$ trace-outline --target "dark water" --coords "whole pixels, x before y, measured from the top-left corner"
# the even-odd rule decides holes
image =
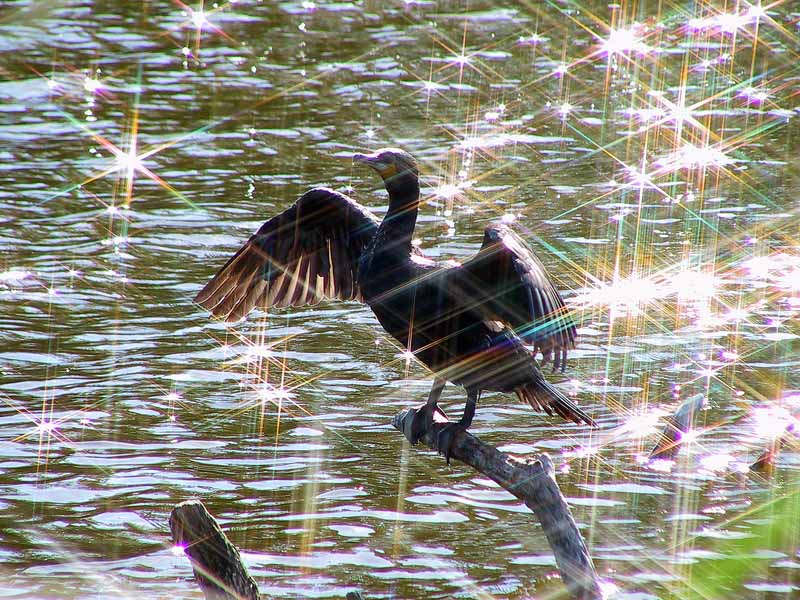
[[[535,519],[511,495],[462,466],[409,446],[388,424],[394,413],[425,398],[431,375],[404,358],[363,305],[338,303],[258,315],[230,328],[211,321],[190,299],[254,228],[317,183],[344,190],[381,214],[387,201],[374,174],[352,166],[351,153],[393,144],[411,150],[423,164],[426,201],[417,235],[431,256],[459,259],[474,253],[489,221],[513,221],[551,269],[582,322],[579,348],[560,382],[602,425],[596,433],[537,415],[507,395],[484,396],[472,432],[516,455],[549,452],[611,598],[795,598],[800,586],[797,438],[789,434],[772,476],[748,474],[748,466],[800,411],[800,241],[797,217],[800,13],[790,1],[760,11],[745,3],[509,3],[502,9],[489,2],[241,2],[184,9],[179,2],[61,2],[0,4],[0,566],[2,598],[200,597],[186,558],[172,553],[166,521],[172,505],[189,497],[201,497],[240,548],[266,596],[292,598],[340,598],[357,587],[369,598],[563,598],[550,550]],[[698,393],[707,400],[691,439],[672,463],[646,463],[661,418]],[[446,405],[460,411],[461,389],[446,388]]]

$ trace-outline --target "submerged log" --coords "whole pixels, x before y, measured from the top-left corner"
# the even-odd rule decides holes
[[[701,410],[705,402],[705,396],[701,394],[696,394],[681,404],[671,416],[665,418],[666,424],[661,433],[658,441],[651,451],[649,459],[672,459],[677,454],[685,433],[689,432],[693,428],[695,415]]]
[[[795,428],[793,423],[786,427],[782,433],[770,442],[762,454],[749,467],[750,471],[756,473],[771,475],[774,468],[775,461],[782,448],[786,446],[789,442],[790,437],[795,434]]]
[[[207,600],[260,600],[260,596],[256,583],[248,573],[235,546],[229,541],[214,518],[199,500],[189,500],[174,506],[169,519],[169,523],[174,543],[183,547],[185,553],[190,559],[195,577]]]
[[[450,450],[451,457],[465,463],[497,483],[525,503],[534,513],[540,522],[554,555],[562,579],[572,598],[580,600],[592,600],[602,598],[598,578],[586,545],[571,514],[568,506],[555,480],[553,464],[545,453],[530,462],[506,454],[465,431],[454,436]],[[392,424],[411,441],[411,424],[417,409],[408,409],[395,416]],[[438,433],[443,421],[442,414],[436,413],[434,427],[427,431],[423,440],[427,446],[438,452]]]

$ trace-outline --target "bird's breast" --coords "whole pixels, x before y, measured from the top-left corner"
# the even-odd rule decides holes
[[[412,284],[416,278],[416,270],[408,255],[397,252],[378,251],[364,252],[359,262],[358,281],[365,300],[370,304],[374,301],[379,301],[391,296],[403,295],[403,289]]]

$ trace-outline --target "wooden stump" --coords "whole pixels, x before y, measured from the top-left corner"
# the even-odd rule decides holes
[[[260,596],[256,583],[248,573],[235,546],[229,541],[214,518],[199,500],[188,500],[174,507],[169,519],[169,523],[174,543],[183,547],[191,562],[195,577],[207,600],[260,600]]]

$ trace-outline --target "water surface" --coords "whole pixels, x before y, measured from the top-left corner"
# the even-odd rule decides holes
[[[577,312],[581,340],[565,375],[552,375],[602,426],[594,432],[536,414],[507,395],[485,394],[471,431],[517,456],[547,452],[612,598],[789,598],[798,595],[797,440],[790,434],[772,476],[748,473],[748,466],[800,410],[799,350],[800,266],[797,219],[799,12],[788,2],[765,8],[706,2],[665,7],[595,2],[495,5],[489,2],[232,2],[221,6],[67,0],[56,3],[16,2],[0,8],[0,506],[4,598],[201,597],[186,559],[172,552],[167,525],[170,508],[189,497],[201,498],[236,543],[267,597],[340,598],[356,587],[373,598],[519,598],[564,596],[551,552],[538,525],[521,503],[480,475],[407,444],[388,424],[396,412],[425,399],[431,375],[405,358],[363,305],[339,302],[257,315],[231,327],[211,321],[190,299],[258,225],[313,185],[328,184],[382,214],[387,200],[374,174],[351,164],[352,152],[401,145],[421,159],[425,199],[416,236],[427,254],[443,260],[466,258],[478,249],[486,224],[503,219],[529,239]],[[646,462],[664,416],[699,393],[706,401],[691,439],[672,462]],[[457,415],[464,391],[448,385],[444,404]]]

